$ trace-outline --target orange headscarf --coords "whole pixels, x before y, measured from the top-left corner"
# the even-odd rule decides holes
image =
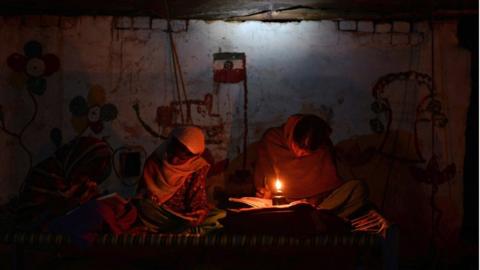
[[[306,198],[332,190],[342,184],[342,180],[338,176],[331,152],[328,146],[323,147],[316,151],[306,156],[298,157],[292,152],[291,146],[293,142],[293,133],[296,125],[302,117],[302,115],[292,115],[282,127],[272,128],[267,131],[259,144],[258,155],[255,171],[255,185],[258,187],[265,187],[272,189],[273,181],[278,178],[283,182],[283,192],[287,198],[295,199]]]
[[[204,136],[200,129],[193,127],[183,127],[173,130],[169,139],[158,147],[147,160],[144,167],[143,178],[144,183],[149,193],[155,197],[157,203],[161,204],[170,199],[183,184],[193,174],[210,165],[199,155],[194,157],[181,165],[173,165],[168,162],[166,156],[166,149],[170,139],[173,136],[179,140],[189,149],[194,149],[195,154],[201,154],[204,150]]]

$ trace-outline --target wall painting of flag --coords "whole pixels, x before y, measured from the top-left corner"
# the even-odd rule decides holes
[[[245,80],[246,75],[245,68],[245,53],[214,53],[214,81],[221,83],[237,83]]]

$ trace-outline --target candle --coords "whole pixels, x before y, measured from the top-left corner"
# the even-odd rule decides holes
[[[283,193],[282,190],[283,186],[281,181],[277,178],[274,184],[274,190],[273,194],[272,203],[273,205],[277,205],[286,204],[286,200],[282,193]]]
[[[275,184],[275,188],[277,193],[282,193],[282,182],[278,179],[276,179]]]

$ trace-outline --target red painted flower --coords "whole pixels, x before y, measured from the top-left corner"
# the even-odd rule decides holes
[[[60,64],[58,57],[52,54],[42,54],[42,47],[40,43],[36,41],[30,41],[24,45],[24,55],[17,53],[11,54],[7,59],[8,66],[16,72],[17,78],[13,79],[14,83],[23,88],[26,82],[27,91],[28,90],[38,95],[42,95],[46,89],[46,81],[44,77],[49,76],[59,70]]]

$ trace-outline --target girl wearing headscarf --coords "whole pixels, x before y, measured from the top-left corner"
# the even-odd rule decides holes
[[[168,139],[155,150],[146,161],[142,180],[138,189],[138,199],[137,203],[139,218],[142,224],[151,232],[181,232],[203,223],[208,214],[208,204],[205,183],[209,165],[201,156],[205,148],[205,139],[201,129],[191,126],[174,128]]]
[[[269,129],[263,136],[259,144],[258,153],[258,158],[255,169],[255,185],[257,189],[257,196],[270,199],[275,179],[281,179],[283,186],[283,193],[288,200],[294,200],[305,199],[320,209],[326,209],[331,210],[342,218],[346,218],[367,204],[367,190],[361,181],[352,181],[344,182],[337,173],[332,143],[330,139],[331,128],[324,120],[314,115],[306,115],[298,114],[290,117],[282,126]]]
[[[24,181],[19,197],[16,222],[19,230],[35,230],[42,229],[47,223],[99,195],[97,187],[108,177],[111,171],[112,150],[105,141],[91,137],[78,137],[61,147],[51,156],[33,167]]]

